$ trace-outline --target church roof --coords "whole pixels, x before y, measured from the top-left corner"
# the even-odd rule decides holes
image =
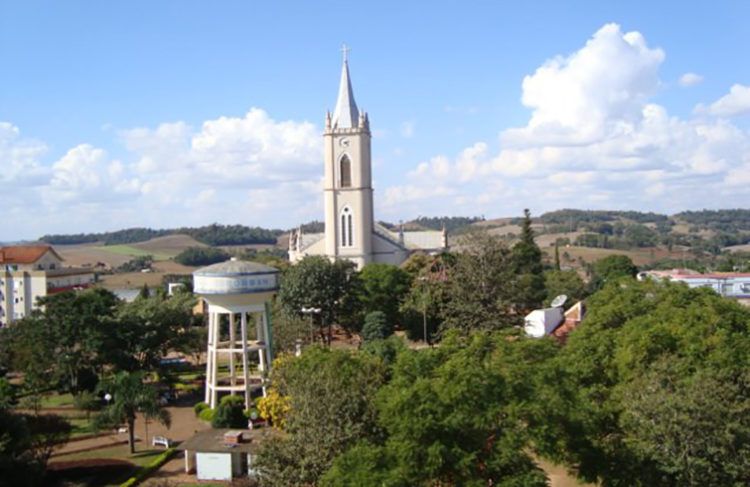
[[[354,97],[349,75],[348,62],[345,58],[343,63],[341,77],[339,92],[335,110],[332,119],[332,128],[357,128],[359,120],[359,112]]]

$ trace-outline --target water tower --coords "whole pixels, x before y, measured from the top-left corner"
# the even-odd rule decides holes
[[[194,272],[194,292],[207,301],[208,328],[205,400],[212,409],[218,405],[218,393],[244,394],[246,409],[251,405],[251,390],[262,389],[265,396],[265,379],[270,369],[272,358],[272,328],[270,310],[270,303],[278,287],[278,269],[256,263],[232,260],[204,267]],[[257,368],[254,360],[257,353]]]

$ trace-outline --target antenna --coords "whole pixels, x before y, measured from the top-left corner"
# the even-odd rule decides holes
[[[561,307],[564,305],[568,298],[566,295],[563,294],[558,296],[552,301],[550,306],[554,308]]]

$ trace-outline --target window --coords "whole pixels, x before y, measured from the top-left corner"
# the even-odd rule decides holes
[[[339,173],[340,179],[340,187],[344,188],[351,187],[352,183],[351,178],[351,162],[348,156],[344,155],[340,161],[340,169]]]
[[[353,215],[349,207],[346,207],[342,210],[340,219],[341,219],[340,231],[341,239],[341,247],[353,247]]]

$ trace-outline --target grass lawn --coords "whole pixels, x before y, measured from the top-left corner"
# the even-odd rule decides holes
[[[109,245],[103,246],[96,247],[96,249],[121,255],[126,255],[136,257],[150,255],[156,260],[168,260],[173,256],[168,254],[148,251],[127,245]]]
[[[91,461],[107,459],[121,460],[133,464],[130,468],[120,469],[114,472],[104,470],[93,475],[88,478],[80,485],[113,486],[119,485],[130,477],[136,474],[140,469],[153,461],[155,457],[163,453],[163,449],[146,449],[139,451],[132,455],[130,454],[127,444],[114,447],[106,448],[66,455],[53,459],[60,462],[67,463],[87,460]]]
[[[41,402],[42,408],[53,408],[73,406],[73,397],[69,392],[64,394],[55,394],[44,396]]]

